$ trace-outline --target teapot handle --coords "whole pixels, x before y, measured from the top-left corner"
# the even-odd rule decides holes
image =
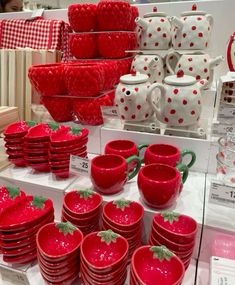
[[[169,69],[170,74],[174,75],[175,73],[170,63],[171,56],[172,57],[176,57],[178,62],[180,58],[180,56],[177,52],[173,51],[172,51],[168,53],[166,57],[166,66],[168,71]]]

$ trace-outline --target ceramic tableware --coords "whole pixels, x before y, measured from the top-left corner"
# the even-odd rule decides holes
[[[0,212],[1,212],[10,206],[16,204],[24,198],[25,198],[26,195],[25,194],[21,189],[17,187],[7,186],[0,186]]]
[[[24,137],[27,133],[29,129],[35,125],[36,125],[36,122],[32,121],[21,121],[19,122],[18,122],[8,125],[5,129],[3,133],[6,138],[9,139],[18,139]]]

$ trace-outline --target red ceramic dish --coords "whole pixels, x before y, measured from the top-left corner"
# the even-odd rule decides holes
[[[28,132],[28,134],[23,138],[27,141],[35,142],[40,141],[40,142],[49,141],[50,134],[51,134],[53,130],[51,125],[46,123],[42,123],[37,125],[36,126],[31,128]],[[55,124],[54,126],[56,126]]]
[[[94,213],[98,212],[101,207],[102,203],[103,200],[101,195],[90,190],[76,191],[78,190],[71,190],[73,191],[67,193],[64,197],[63,206],[71,216],[79,217],[83,218],[87,218],[93,215],[93,213]]]
[[[37,246],[43,257],[48,260],[54,259],[55,260],[62,260],[79,252],[79,248],[83,238],[82,232],[75,227],[68,223],[52,223],[44,226],[38,231],[36,238]]]
[[[17,158],[9,156],[8,159],[11,163],[12,163],[17,167],[26,167],[27,165],[27,163],[23,157],[17,157]]]
[[[55,161],[53,162],[57,161],[66,160],[70,159],[70,155],[73,155],[84,156],[84,154],[87,154],[87,149],[88,148],[84,147],[80,150],[79,148],[79,151],[75,151],[75,152],[73,151],[65,153],[51,153],[49,150],[49,157],[50,161]]]
[[[170,260],[166,260],[165,254],[169,252],[165,247],[164,252],[162,247],[156,247],[144,246],[137,249],[132,256],[131,265],[133,269],[133,272],[140,284],[142,283],[152,285],[156,285],[156,280],[158,280],[158,283],[162,285],[179,285],[182,281],[185,271],[184,266],[182,262],[178,257],[171,253],[170,252],[171,257]],[[159,252],[163,252],[163,260],[161,256],[160,258]],[[154,252],[150,250],[155,250]]]
[[[159,213],[154,216],[153,221],[153,226],[158,232],[164,236],[166,236],[172,241],[181,244],[188,243],[192,242],[195,238],[197,233],[198,227],[197,223],[194,219],[189,216],[184,215],[180,215],[176,218],[179,220],[174,220],[171,225],[170,221],[164,221],[164,216],[163,216]]]
[[[32,85],[39,94],[42,95],[46,96],[61,95],[67,94],[67,93],[64,81],[64,64],[58,63],[54,64],[36,65],[35,65],[29,68],[28,76]]]
[[[28,165],[36,171],[41,172],[49,172],[50,170],[50,164],[48,163],[43,163],[29,162]]]
[[[28,130],[34,125],[36,125],[36,122],[30,121],[22,121],[18,122],[11,124],[7,126],[3,133],[6,138],[12,139],[16,138],[17,139],[23,137],[27,134]]]
[[[46,156],[24,156],[24,159],[30,163],[31,162],[40,163],[44,163],[48,162],[48,157],[49,159],[48,155],[44,155]]]
[[[26,197],[25,193],[18,188],[19,187],[4,186],[0,186],[0,213],[9,206],[17,204],[20,201]]]
[[[52,282],[45,278],[45,276],[43,276],[43,278],[46,282],[49,285],[62,285],[60,284],[67,285],[71,285],[73,282],[74,281],[76,280],[79,274],[76,272],[68,278],[64,280],[57,282],[52,281],[54,282]]]
[[[99,222],[99,212],[94,212],[94,214],[88,217],[84,218],[77,218],[68,214],[65,209],[62,209],[62,216],[63,216],[69,221],[74,224],[78,226],[82,226],[86,227],[90,224],[95,224]]]
[[[50,147],[49,146],[49,142],[24,142],[24,147],[27,149],[32,149],[30,148],[34,149],[44,148],[43,149]]]
[[[6,150],[6,152],[9,156],[14,157],[23,157],[24,156],[24,152],[22,151],[14,151]]]
[[[27,237],[24,239],[16,241],[12,241],[8,242],[1,240],[0,243],[0,247],[3,249],[8,250],[15,249],[19,249],[23,247],[28,246],[28,245],[36,242],[36,238],[35,235],[33,235],[28,237]]]
[[[32,251],[27,253],[28,254],[23,254],[19,256],[15,257],[11,257],[5,256],[3,254],[3,261],[8,262],[6,263],[19,264],[27,264],[35,260],[36,260],[37,256],[36,258],[36,251],[35,249],[33,250]]]
[[[7,144],[12,145],[14,145],[18,144],[16,145],[20,144],[20,145],[24,143],[24,137],[20,138],[22,137],[18,138],[9,138],[5,137],[4,140]]]
[[[49,150],[53,153],[57,153],[59,154],[71,152],[84,152],[86,149],[86,145],[88,141],[88,139],[86,138],[84,139],[82,139],[76,143],[70,144],[72,145],[62,146],[56,146],[58,147],[52,146],[50,144]]]
[[[36,241],[33,241],[33,242],[25,246],[18,249],[2,249],[2,254],[7,257],[12,257],[23,256],[21,255],[26,254],[30,252],[31,252],[36,249]]]
[[[30,148],[26,148],[25,146],[24,151],[25,156],[36,156],[34,157],[47,156],[48,154],[48,148],[37,148],[39,149],[33,148],[34,149]]]
[[[67,168],[55,169],[51,168],[51,172],[57,177],[63,179],[69,178],[71,175],[68,168],[66,167]]]
[[[70,160],[69,159],[67,160],[63,160],[56,162],[50,161],[49,163],[51,167],[56,168],[62,168],[69,167]]]

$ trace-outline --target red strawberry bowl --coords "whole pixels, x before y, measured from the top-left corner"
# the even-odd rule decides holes
[[[156,285],[156,282],[162,285],[180,285],[183,279],[185,271],[184,266],[181,260],[164,246],[142,246],[135,251],[132,257],[131,264],[134,276],[135,276],[137,281],[141,284]]]
[[[19,122],[18,122],[8,125],[4,131],[4,133],[3,133],[6,138],[17,139],[22,137],[27,134],[28,131],[31,127],[36,125],[36,122],[30,121],[21,121]]]
[[[63,206],[71,216],[83,218],[88,218],[93,215],[93,214],[98,212],[101,207],[102,203],[103,200],[101,195],[89,189],[85,189],[83,190],[71,190],[73,191],[67,193],[64,198]]]
[[[24,137],[27,142],[42,142],[49,141],[49,138],[52,132],[57,130],[59,127],[59,125],[55,123],[42,123],[33,127],[29,130],[27,135]]]
[[[0,247],[7,250],[15,249],[19,249],[23,247],[27,246],[33,243],[36,243],[35,235],[33,235],[17,241],[9,241],[11,242],[7,241],[7,242],[3,240],[0,241]]]
[[[71,216],[64,208],[62,211],[62,216],[66,218],[69,221],[75,225],[88,228],[87,227],[88,225],[92,223],[98,223],[99,221],[99,213],[96,213],[96,212],[92,215],[88,217],[84,218],[77,218],[73,216]]]
[[[64,146],[60,146],[56,147],[54,146],[50,146],[49,150],[53,153],[61,154],[65,153],[78,152],[82,153],[83,152],[86,150],[86,145],[88,141],[88,138],[84,138],[86,139],[82,139],[76,143],[74,143],[70,145]]]
[[[12,145],[19,144],[23,144],[24,142],[24,137],[15,138],[11,138],[5,137],[4,140],[7,144]]]
[[[24,254],[17,256],[11,256],[11,257],[3,255],[3,261],[7,263],[18,264],[27,264],[35,260],[36,258],[36,249],[31,250],[33,251],[26,253],[28,254]]]
[[[28,149],[32,149],[31,148],[33,149],[46,148],[50,147],[49,146],[49,142],[24,142],[24,147]]]
[[[9,206],[17,204],[20,201],[25,198],[26,194],[17,187],[7,186],[0,186],[0,213]]]
[[[51,172],[57,177],[63,179],[69,178],[70,176],[69,170],[66,166],[66,168],[57,169],[53,169],[51,166]]]
[[[78,255],[81,242],[82,242],[83,236],[82,232],[70,223],[53,223],[43,226],[38,232],[36,237],[37,247],[44,259],[49,261],[52,260],[60,261],[68,258],[74,255]]]
[[[25,157],[24,155],[24,159],[30,163],[31,162],[40,163],[44,163],[48,162],[48,155],[40,156],[30,156],[26,155]]]
[[[5,147],[6,149],[10,151],[16,151],[20,152],[23,151],[23,147],[22,144],[15,144],[11,145],[13,144],[7,144],[6,142]]]
[[[173,242],[180,244],[185,244],[192,242],[195,238],[197,233],[198,227],[197,223],[194,219],[189,216],[179,214],[172,212],[167,212],[163,213],[159,213],[154,216],[153,221],[153,226],[162,236],[166,236],[167,238]]]
[[[27,166],[27,163],[23,157],[13,157],[9,156],[8,159],[9,161],[17,167],[23,167]]]
[[[63,284],[64,285],[68,285],[72,284],[74,280],[76,280],[78,276],[78,272],[76,270],[71,276],[65,279],[58,281],[59,280],[55,281],[52,281],[48,280],[44,275],[43,277],[46,282],[46,284],[51,285],[59,285]]]
[[[49,172],[50,170],[50,164],[48,162],[46,163],[29,162],[28,165],[36,171],[39,172]]]
[[[77,150],[79,151],[71,151],[64,153],[54,153],[50,151],[49,152],[49,158],[51,162],[56,162],[65,160],[69,160],[71,154],[75,155],[82,156],[82,155],[87,153],[87,149],[86,147],[82,147],[84,148]]]
[[[26,254],[29,252],[31,252],[36,249],[36,244],[35,239],[32,243],[20,248],[16,249],[2,249],[2,253],[4,256],[11,257],[16,257],[21,255]]]

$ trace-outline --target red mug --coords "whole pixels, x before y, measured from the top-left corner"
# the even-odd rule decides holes
[[[188,176],[188,167],[182,164],[178,164],[176,168],[168,165],[160,164],[150,164],[143,167],[141,169],[139,172],[137,182],[140,195],[143,200],[145,204],[152,208],[160,209],[164,209],[169,207],[173,205],[180,193],[182,189],[182,182],[184,183]],[[181,172],[184,173],[183,174],[181,179]]]
[[[120,192],[127,181],[130,180],[136,176],[141,166],[141,160],[136,156],[132,156],[126,159],[119,155],[111,154],[107,154],[105,155],[99,155],[92,159],[91,164],[91,180],[95,190],[102,194],[111,195]],[[138,162],[133,171],[128,170],[128,165],[134,161]]]
[[[165,164],[174,167],[179,163],[181,163],[184,156],[188,155],[192,156],[190,162],[185,165],[189,168],[192,167],[196,160],[196,156],[194,152],[190,150],[185,150],[181,151],[176,147],[172,145],[164,144],[153,144],[148,146],[145,152],[144,159],[145,165],[156,163]]]

